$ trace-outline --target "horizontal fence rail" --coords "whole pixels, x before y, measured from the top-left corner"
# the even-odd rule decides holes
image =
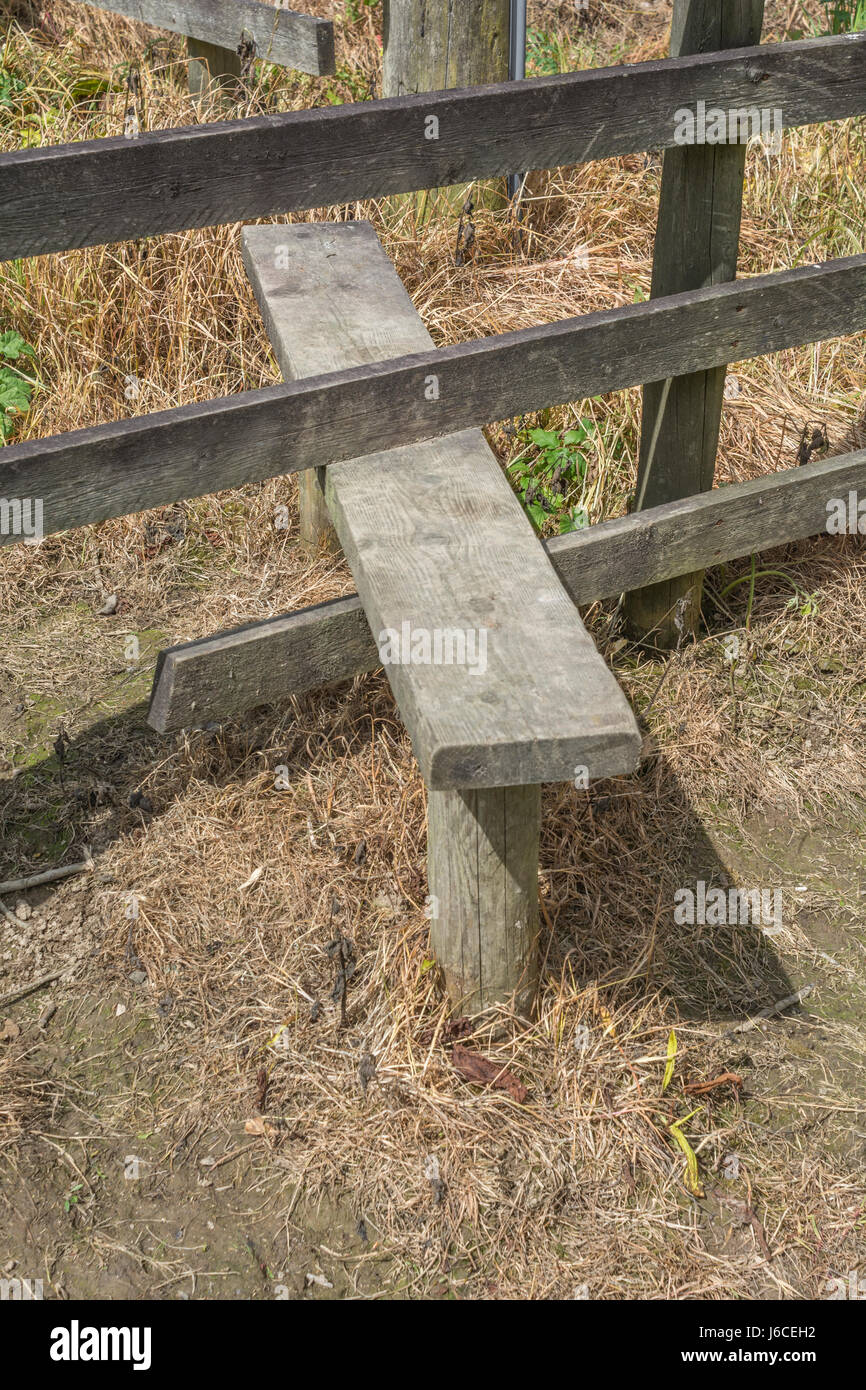
[[[341,461],[559,404],[861,330],[866,324],[866,254],[725,284],[342,371],[11,446],[0,451],[0,499],[39,499],[47,534],[315,466]],[[15,534],[0,534],[0,544],[16,542]]]
[[[8,259],[343,203],[510,173],[516,168],[548,168],[675,145],[679,111],[712,108],[777,112],[786,128],[848,117],[866,112],[866,34],[853,34],[601,69],[471,89],[415,95],[353,105],[146,133],[134,140],[118,138],[18,151],[0,157],[0,259]]]
[[[235,51],[243,38],[251,39],[255,45],[256,56],[272,63],[315,75],[334,73],[334,31],[333,22],[253,0],[83,0],[91,7],[109,11],[137,21]]]
[[[617,596],[624,590],[713,566],[826,531],[831,502],[847,503],[852,492],[862,497],[866,484],[866,449],[652,508],[543,542],[562,585],[577,605]],[[382,664],[359,597],[352,595],[168,649],[159,655],[147,720],[161,733],[237,716],[255,705],[274,702],[369,671]]]

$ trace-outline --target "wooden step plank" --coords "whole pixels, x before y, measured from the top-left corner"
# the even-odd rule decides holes
[[[632,713],[560,584],[497,461],[479,431],[470,431],[329,467],[326,486],[329,507],[380,652],[389,632],[397,638],[385,666],[422,771],[430,788],[511,786],[572,778],[576,766],[586,766],[596,778],[631,769],[638,755],[639,737]],[[369,223],[251,227],[244,231],[244,259],[270,335],[288,365],[318,373],[341,362],[374,361],[389,353],[423,351],[431,340]],[[436,635],[463,634],[463,661],[459,641],[445,643],[437,663]],[[431,650],[426,653],[415,645],[426,636]]]
[[[866,113],[866,33],[849,35],[584,71],[460,91],[448,91],[146,133],[132,141],[120,137],[0,155],[0,259],[32,255],[436,187],[507,174],[521,168],[547,168],[672,146],[676,140],[678,110],[706,107],[779,109],[786,128]]]
[[[575,603],[584,604],[616,596],[625,590],[706,568],[826,531],[829,500],[866,499],[866,450],[860,450],[614,519],[543,543],[560,581]],[[357,594],[336,601],[168,649],[160,657],[148,721],[162,732],[237,716],[255,704],[273,702],[331,681],[347,679],[379,666],[378,652]]]
[[[118,14],[141,23],[173,32],[234,52],[244,36],[255,42],[256,56],[269,62],[314,75],[334,73],[334,27],[331,21],[253,0],[84,0],[90,6]]]
[[[375,356],[390,349],[384,340],[367,348],[363,365],[277,386],[6,447],[0,451],[0,498],[42,498],[45,534],[279,475],[447,434],[530,411],[862,329],[866,324],[866,254],[635,304],[434,350],[426,337],[426,350],[377,362]],[[275,246],[288,244],[298,227],[269,230]],[[0,545],[16,541],[14,536],[0,534]]]

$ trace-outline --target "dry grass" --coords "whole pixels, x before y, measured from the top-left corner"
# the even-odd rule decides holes
[[[212,731],[156,742],[101,703],[107,683],[123,678],[122,633],[159,630],[165,643],[319,601],[352,587],[340,561],[307,562],[271,521],[278,501],[295,508],[295,483],[281,479],[4,552],[0,589],[4,642],[0,691],[55,699],[73,743],[64,787],[50,757],[11,783],[2,816],[14,868],[35,867],[19,828],[40,798],[69,843],[92,842],[109,881],[94,886],[83,920],[96,956],[79,977],[125,999],[131,948],[153,985],[143,1012],[166,1000],[150,1120],[168,1139],[207,1117],[235,1132],[253,1114],[258,1069],[269,1072],[267,1147],[290,1191],[346,1193],[376,1239],[400,1261],[393,1291],[414,1297],[445,1285],[470,1296],[566,1296],[714,1298],[812,1295],[862,1259],[863,1193],[847,1132],[862,1121],[862,1024],[802,1014],[733,1036],[730,1028],[792,992],[788,972],[821,970],[807,924],[834,891],[814,881],[776,943],[751,930],[676,927],[669,908],[679,884],[748,871],[775,845],[773,825],[862,842],[866,639],[863,542],[823,540],[760,558],[752,607],[743,564],[711,577],[704,635],[663,664],[621,642],[606,610],[587,618],[643,722],[648,741],[638,773],[583,793],[566,786],[546,789],[541,882],[544,982],[534,1021],[500,1014],[478,1024],[471,1044],[511,1069],[530,1090],[527,1104],[461,1083],[451,1063],[446,1013],[427,954],[424,789],[384,677],[371,676]],[[262,385],[278,377],[240,261],[237,226],[31,260],[0,270],[3,317],[35,345],[41,387],[26,430],[36,436]],[[522,244],[507,213],[479,209],[475,261],[454,266],[455,217],[445,204],[423,221],[408,204],[359,204],[347,214],[372,219],[436,342],[452,342],[629,302],[648,291],[660,162],[629,157],[534,179]],[[791,133],[780,160],[749,152],[741,270],[749,274],[863,250],[863,122]],[[723,424],[718,481],[741,480],[794,464],[802,425],[826,420],[834,453],[861,437],[866,345],[855,337],[740,365]],[[26,81],[35,144],[120,133],[126,100],[118,75],[145,52],[144,30],[59,1],[51,7],[57,33],[11,27],[6,58]],[[663,53],[670,6],[597,4],[593,24],[580,30],[565,6],[534,4],[531,21],[580,64],[643,60]],[[640,396],[628,392],[544,413],[552,428],[589,414],[599,426],[586,499],[592,521],[621,513],[633,488]],[[273,70],[237,114],[361,94],[377,71],[375,13],[340,29],[340,79],[322,82]],[[182,48],[166,38],[142,69],[149,128],[200,119],[171,70]],[[342,1027],[328,946],[338,935],[352,940],[357,963]],[[689,1192],[671,1124],[679,1118],[699,1161],[704,1198]],[[143,1111],[140,1093],[106,1097],[105,1125],[134,1128]],[[81,69],[111,75],[115,88],[89,107],[70,94]],[[41,739],[10,719],[4,731],[9,765],[22,763]],[[682,1085],[728,1071],[744,1076],[745,1095],[728,1086],[693,1099]],[[856,960],[856,911],[840,889],[833,908]],[[680,1041],[674,1082],[661,1091],[670,1028]],[[770,37],[803,6],[769,4]],[[91,618],[104,592],[121,595],[117,619]],[[489,431],[503,462],[519,447],[505,427]],[[790,860],[770,881],[789,887],[807,871]],[[446,1187],[439,1202],[424,1170],[433,1154]],[[735,632],[742,646],[737,667],[725,663],[724,636]],[[126,806],[133,786],[147,791],[153,815]],[[21,142],[21,112],[0,133],[6,148]],[[731,1152],[740,1162],[736,1181],[719,1176]],[[277,766],[288,768],[289,790],[274,789]],[[132,375],[142,388],[132,403],[123,394]],[[133,893],[140,907],[133,926],[124,914]],[[37,959],[14,957],[22,976]],[[588,271],[573,256],[588,247]]]

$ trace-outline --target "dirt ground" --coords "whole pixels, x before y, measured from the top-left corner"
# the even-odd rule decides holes
[[[473,1022],[449,1018],[427,942],[424,787],[385,678],[380,672],[212,727],[161,737],[145,725],[146,699],[160,648],[352,591],[342,560],[300,553],[295,483],[282,479],[3,551],[0,566],[0,881],[91,858],[86,870],[0,899],[0,1278],[42,1279],[46,1298],[822,1299],[866,1264],[866,585],[864,538],[822,536],[709,574],[700,635],[669,656],[627,640],[613,604],[592,606],[584,618],[635,709],[645,740],[637,772],[590,788],[545,787],[540,881],[542,988],[531,1020],[503,1010]],[[128,413],[122,384],[135,374],[144,411],[269,383],[277,374],[238,256],[236,227],[39,260],[0,270],[4,310],[36,350],[42,382],[25,432],[37,436]],[[372,219],[438,343],[629,302],[648,291],[659,162],[638,157],[551,176],[531,206],[532,238],[519,254],[505,214],[478,212],[477,260],[456,270],[452,212],[421,227],[376,204],[349,210]],[[825,421],[833,453],[865,443],[863,336],[737,365],[726,404],[717,477],[722,484],[795,465],[802,428]],[[744,274],[862,250],[863,122],[792,134],[777,168],[750,152],[743,234]],[[54,100],[60,81],[118,70],[139,31],[110,16],[58,4],[54,32],[11,29],[6,52],[32,103],[24,115],[0,108],[4,148],[36,124],[45,142],[116,132],[126,95],[111,86],[92,110]],[[627,392],[487,431],[504,464],[530,424],[559,429],[590,413],[598,426],[583,501],[592,521],[622,513],[633,485],[640,393]],[[670,5],[600,6],[586,31],[559,5],[531,5],[535,63],[632,61],[662,54]],[[698,882],[781,893],[780,922],[719,926],[675,920],[676,892]],[[375,10],[341,21],[340,100],[366,94],[377,61]],[[181,85],[145,71],[152,126],[191,119]],[[508,1087],[471,1085],[460,1072],[457,1043],[496,1061]],[[820,17],[821,5],[768,4],[768,38]],[[290,80],[255,100],[300,105],[328,99],[325,84]],[[586,276],[562,271],[576,239],[591,250]],[[353,964],[343,995],[337,969],[341,951]]]

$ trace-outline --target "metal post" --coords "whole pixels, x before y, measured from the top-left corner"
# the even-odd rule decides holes
[[[509,80],[523,80],[526,75],[526,41],[527,7],[526,0],[511,0],[510,7],[509,62]],[[519,192],[524,176],[523,174],[510,174],[507,180],[508,196],[513,199]]]

